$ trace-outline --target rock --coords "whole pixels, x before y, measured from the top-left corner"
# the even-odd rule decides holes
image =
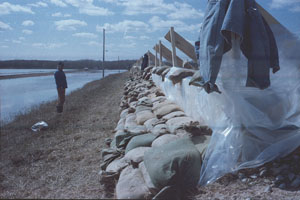
[[[262,177],[263,177],[267,175],[267,170],[265,168],[264,170],[260,171],[259,176]]]
[[[295,174],[293,173],[289,173],[288,176],[289,181],[293,181],[295,177]]]
[[[282,189],[286,189],[286,185],[287,184],[283,183],[279,185],[278,188]]]
[[[257,178],[257,175],[251,175],[250,178],[255,179]]]
[[[264,190],[264,192],[267,192],[268,193],[272,192],[272,187],[271,186],[267,186]]]
[[[296,188],[298,188],[300,185],[300,176],[297,176],[291,184],[291,187]]]

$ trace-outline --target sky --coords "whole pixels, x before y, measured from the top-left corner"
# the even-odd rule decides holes
[[[0,60],[24,59],[27,60],[33,59],[42,60],[75,60],[86,59],[103,60],[103,30],[105,27],[105,60],[112,60],[139,59],[143,54],[149,50],[154,54],[153,47],[160,39],[163,44],[171,49],[168,41],[164,39],[164,35],[168,32],[171,26],[182,36],[187,40],[193,44],[197,39],[207,3],[207,0],[178,0],[174,1],[168,0],[0,0]],[[300,37],[300,0],[256,0],[261,5],[281,23],[293,33]],[[184,55],[179,53],[185,59]]]

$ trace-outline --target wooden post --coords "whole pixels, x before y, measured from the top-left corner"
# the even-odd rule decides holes
[[[172,61],[173,67],[177,66],[176,51],[175,41],[176,42],[174,31],[174,27],[171,27],[170,30],[171,41],[172,49]]]
[[[157,62],[157,52],[158,48],[157,50],[158,46],[156,43],[155,48],[155,66],[156,68],[158,63]]]
[[[105,66],[104,68],[105,56],[105,29],[103,29],[103,55],[102,70],[102,76],[104,79],[104,73],[105,69],[104,71]]]
[[[162,43],[161,45],[161,40],[159,40],[159,51],[160,57],[159,62],[159,66],[162,66],[162,45],[161,47]]]
[[[148,57],[148,63],[147,67],[150,66],[150,52],[149,49],[147,53]]]

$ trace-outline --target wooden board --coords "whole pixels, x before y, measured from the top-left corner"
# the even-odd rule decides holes
[[[195,62],[197,62],[197,60],[194,46],[191,44],[181,36],[175,31],[174,30],[175,40],[175,46],[179,49],[189,57]],[[165,39],[171,42],[171,40],[170,31],[165,35]]]
[[[162,48],[162,55],[165,59],[171,63],[172,63],[172,53],[167,47],[162,44],[161,46]],[[177,56],[176,55],[177,61],[178,66],[176,67],[182,67],[183,63],[183,60]],[[155,46],[153,48],[155,51]]]

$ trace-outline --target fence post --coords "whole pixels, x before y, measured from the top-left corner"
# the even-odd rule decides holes
[[[174,27],[171,27],[170,29],[170,33],[172,48],[172,61],[173,67],[177,66],[176,52],[176,48],[175,44],[176,40],[174,32]]]
[[[157,50],[158,46],[159,45],[155,44],[155,66],[156,68],[158,63],[156,62],[158,61],[157,58],[157,52],[158,48]]]
[[[161,40],[159,40],[159,51],[160,57],[159,62],[159,66],[162,66],[162,47]]]

